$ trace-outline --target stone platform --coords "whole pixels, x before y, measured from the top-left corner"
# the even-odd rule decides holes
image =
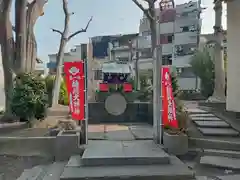
[[[148,179],[177,180],[190,180],[194,179],[193,172],[188,169],[188,167],[177,158],[169,155],[163,151],[162,147],[156,145],[151,141],[140,141],[142,140],[134,141],[105,141],[90,141],[82,157],[76,156],[71,157],[67,165],[66,165],[60,178],[62,180],[73,180],[96,179],[112,179],[112,180],[124,178],[129,180],[136,179]]]

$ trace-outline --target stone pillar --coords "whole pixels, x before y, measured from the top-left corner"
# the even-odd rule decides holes
[[[214,8],[215,14],[215,19],[214,34],[215,38],[214,55],[215,75],[215,83],[213,96],[209,99],[210,101],[221,102],[225,102],[225,73],[224,69],[223,52],[223,40],[222,21],[222,1],[216,1],[215,4]]]
[[[240,43],[240,20],[239,22],[240,16],[240,1],[238,0],[234,0],[232,1],[228,1],[227,4],[227,54],[228,58],[227,67],[227,102],[226,100],[227,105],[226,106],[227,110],[236,112],[240,112],[240,79],[239,81],[240,75],[240,49],[239,51]]]

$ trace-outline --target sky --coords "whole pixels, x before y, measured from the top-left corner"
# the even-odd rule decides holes
[[[67,51],[71,48],[82,43],[87,43],[89,38],[94,36],[107,35],[121,34],[128,33],[133,33],[138,32],[139,23],[143,13],[141,11],[131,0],[69,0],[69,11],[76,13],[71,17],[70,24],[70,29],[71,33],[85,27],[90,17],[93,16],[93,20],[90,25],[86,33],[83,33],[76,36],[68,43],[66,50]],[[58,50],[60,38],[60,35],[51,31],[51,28],[62,30],[64,21],[64,16],[62,8],[62,0],[48,0],[48,3],[45,5],[44,10],[45,14],[41,17],[38,20],[35,27],[35,34],[37,39],[38,47],[38,55],[42,60],[47,61],[48,59],[48,54],[56,53]],[[213,32],[214,17],[213,6],[213,0],[202,0],[202,6],[207,8],[202,15],[203,20],[202,27],[202,33],[208,33]],[[226,8],[224,5],[223,14],[223,25],[226,29]],[[188,0],[175,0],[175,3],[178,4],[188,2]]]

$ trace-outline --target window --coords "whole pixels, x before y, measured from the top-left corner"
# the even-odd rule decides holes
[[[151,31],[144,31],[143,33],[142,31],[142,36],[150,36],[151,35]]]
[[[172,55],[163,55],[162,60],[162,64],[165,65],[172,65]]]
[[[94,80],[102,80],[102,70],[97,70],[99,69],[95,70],[94,71]]]
[[[187,26],[183,26],[182,28],[182,32],[189,32],[189,27]]]
[[[120,42],[117,41],[113,42],[113,47],[119,47],[119,43]]]
[[[168,35],[167,37],[168,43],[172,43],[173,41],[173,36],[175,35]]]
[[[189,67],[183,67],[185,68],[180,68],[178,69],[179,75],[179,77],[186,78],[192,78],[196,77],[193,72],[191,68]]]

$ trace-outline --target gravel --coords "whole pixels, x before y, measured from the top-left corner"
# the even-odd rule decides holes
[[[8,156],[2,155],[0,155],[0,176],[3,172],[4,176],[4,180],[16,180],[21,174],[24,170],[25,169],[29,169],[35,166],[40,165],[48,164],[52,163],[52,160],[49,159],[44,157],[34,156],[28,156],[22,157],[16,156],[12,156],[6,155]]]

